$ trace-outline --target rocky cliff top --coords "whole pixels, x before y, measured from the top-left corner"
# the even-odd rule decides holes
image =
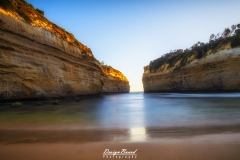
[[[60,38],[60,37],[69,43],[69,44],[74,45],[78,47],[82,50],[83,54],[85,54],[92,57],[93,56],[92,52],[89,48],[78,41],[73,35],[57,25],[49,21],[44,15],[44,11],[41,10],[36,8],[36,9],[30,4],[28,3],[24,0],[0,0],[0,12],[15,18],[16,19],[24,21],[29,24],[33,26],[40,27],[45,29],[56,35],[56,36]]]
[[[105,65],[101,65],[101,67],[105,75],[109,77],[109,76],[122,81],[128,82],[128,79],[119,71],[115,69],[110,66]]]
[[[233,25],[231,30],[227,27],[222,34],[212,35],[210,37],[209,43],[203,43],[199,42],[195,44],[190,48],[185,50],[179,49],[166,54],[159,58],[153,61],[151,61],[149,65],[144,67],[144,73],[142,78],[144,90],[144,92],[212,92],[216,92],[222,91],[227,92],[240,91],[240,70],[239,66],[240,58],[240,29],[237,30],[237,25]],[[239,23],[238,28],[240,28],[240,24]]]
[[[181,68],[192,62],[197,61],[208,56],[209,55],[219,53],[220,51],[227,50],[233,48],[239,47],[240,45],[240,24],[236,25],[232,25],[231,27],[231,31],[229,28],[225,28],[222,34],[218,34],[216,35],[212,34],[208,43],[203,43],[199,42],[195,43],[192,47],[189,48],[184,50],[182,49],[178,49],[165,54],[158,58],[152,61],[148,65],[144,67],[144,74],[153,74],[151,75],[159,74],[163,74],[172,72],[176,72],[180,71]]]

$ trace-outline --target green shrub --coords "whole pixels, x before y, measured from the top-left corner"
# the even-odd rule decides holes
[[[239,38],[236,36],[235,36],[231,39],[230,43],[231,41],[231,48],[239,47],[240,45]]]
[[[13,7],[12,1],[8,0],[0,0],[0,6],[5,9],[12,9]]]
[[[37,8],[36,7],[36,11],[42,15],[43,17],[44,15],[44,11]]]
[[[8,10],[14,11],[15,12],[19,14],[25,21],[29,23],[30,21],[31,23],[31,19],[30,18],[22,6],[27,5],[31,7],[31,5],[27,3],[23,0],[15,0],[19,2],[12,1],[14,0],[0,0],[0,6],[5,9]]]
[[[239,47],[240,45],[240,38],[238,38],[238,34],[234,36],[223,38],[221,37],[217,39],[213,40],[212,39],[209,43],[203,44],[205,43],[199,43],[190,49],[182,50],[179,53],[180,50],[177,50],[173,52],[167,53],[156,59],[150,62],[149,66],[150,70],[150,72],[155,72],[165,64],[169,64],[168,68],[169,68],[173,67],[180,59],[180,66],[176,67],[173,71],[176,72],[178,71],[188,63],[189,63],[188,58],[190,58],[194,53],[195,57],[195,58],[200,59],[206,56],[208,51],[211,50],[211,53],[215,53],[218,49],[224,45],[231,43],[231,48]]]
[[[30,23],[31,21],[30,17],[23,11],[22,10],[18,10],[18,14],[27,22]]]
[[[178,60],[178,58],[174,56],[170,58],[167,60],[168,65],[169,64],[168,68],[170,68],[174,66],[174,65]]]

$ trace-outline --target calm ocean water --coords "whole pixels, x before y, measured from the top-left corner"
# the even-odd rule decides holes
[[[112,127],[123,128],[146,127],[173,127],[180,126],[217,125],[240,124],[240,94],[238,93],[205,94],[165,94],[157,93],[145,94],[140,92],[138,93],[134,93],[114,95],[107,95],[97,99],[91,100],[87,100],[82,103],[90,108],[86,111],[93,115],[94,122],[88,125],[97,125],[97,127]]]
[[[37,106],[33,104],[26,104],[19,108],[11,108],[8,106],[0,106],[0,128],[16,128],[20,129],[27,128],[38,128],[57,129],[64,127],[64,130],[78,129],[86,131],[101,130],[102,132],[91,134],[95,137],[101,133],[100,139],[117,140],[144,141],[150,138],[155,138],[164,134],[168,136],[172,133],[177,133],[177,135],[188,132],[189,133],[204,132],[217,126],[220,126],[220,130],[214,130],[215,133],[224,131],[229,126],[238,130],[240,125],[240,93],[226,93],[204,94],[155,93],[151,93],[145,94],[141,92],[122,94],[102,95],[96,98],[87,99],[77,102],[65,103],[61,105],[49,105]],[[208,129],[204,128],[200,131],[186,130],[186,128],[195,128],[207,127]],[[80,132],[79,136],[85,139]],[[232,131],[235,129],[230,129],[226,131]]]
[[[123,128],[127,129],[131,128],[148,127],[166,127],[210,125],[225,125],[240,124],[240,93],[227,93],[205,94],[201,94],[155,93],[151,93],[145,94],[141,92],[135,92],[127,94],[121,94],[105,95],[95,98],[82,100],[81,102],[68,103],[61,105],[53,105],[35,106],[31,105],[19,108],[20,109],[12,109],[4,107],[0,107],[0,119],[3,125],[25,125],[32,124],[36,125],[55,124],[70,124],[86,128]]]

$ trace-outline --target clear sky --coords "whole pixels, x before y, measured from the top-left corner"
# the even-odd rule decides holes
[[[179,49],[185,49],[190,47],[197,42],[208,42],[210,34],[216,34],[223,31],[226,27],[231,27],[231,25],[240,23],[240,8],[240,0],[25,0],[29,3],[45,12],[45,16],[51,21],[55,23],[74,35],[78,40],[91,49],[96,59],[121,71],[130,81],[131,91],[143,91],[142,82],[143,67],[149,64],[149,62],[172,50]]]

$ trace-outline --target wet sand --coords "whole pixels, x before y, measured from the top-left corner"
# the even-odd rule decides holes
[[[132,158],[121,157],[121,159],[156,160],[161,160],[159,159],[168,160],[211,160],[215,159],[220,160],[240,160],[240,154],[239,150],[240,146],[240,134],[221,134],[219,135],[209,135],[201,136],[193,138],[173,139],[164,139],[156,141],[148,142],[121,143],[117,142],[97,142],[75,143],[56,143],[29,143],[7,144],[0,144],[0,151],[1,159],[11,160],[15,160],[19,159],[24,160],[51,160],[55,159],[60,160],[80,160],[78,159],[87,160],[112,159],[120,159],[118,158],[109,157],[107,158],[102,155],[105,149],[120,151],[123,149],[126,149],[130,151],[135,151],[137,148],[136,157]]]
[[[74,160],[125,159],[154,160],[240,160],[240,121],[239,94],[209,95],[204,94],[198,95],[168,94],[170,95],[156,94],[125,94],[127,95],[110,96],[73,103],[58,105],[45,105],[37,107],[31,104],[18,108],[0,107],[0,159],[8,160]],[[104,157],[103,152],[107,149],[114,151],[120,151],[124,149],[131,151],[137,150],[135,157],[125,157],[121,155]]]
[[[1,129],[0,146],[0,159],[13,160],[21,159],[19,160],[50,160],[54,159],[61,160],[77,160],[81,159],[85,160],[114,159],[118,159],[159,160],[161,159],[166,160],[203,160],[211,160],[215,159],[220,160],[240,160],[240,154],[239,150],[240,146],[240,137],[239,126],[229,128],[225,127],[219,127],[204,128],[181,129],[177,128],[165,129],[148,129],[148,138],[143,140],[141,134],[135,136],[135,141],[131,141],[131,137],[127,135],[126,130],[56,130],[31,130]],[[103,156],[103,152],[107,149],[114,151],[122,151],[122,149],[126,149],[129,151],[133,151],[137,150],[135,157],[109,157]]]

